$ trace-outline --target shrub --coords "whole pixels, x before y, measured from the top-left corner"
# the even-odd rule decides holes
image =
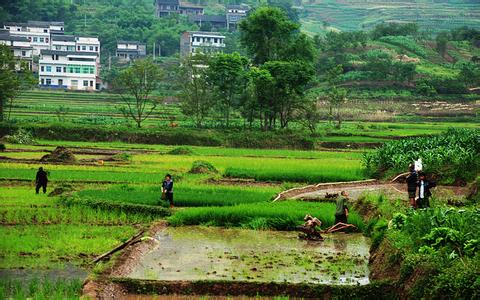
[[[121,161],[126,162],[131,161],[132,157],[129,153],[121,152],[123,153],[118,153],[112,156],[112,160],[117,161]]]
[[[206,161],[199,160],[192,162],[192,166],[190,170],[190,173],[196,174],[200,174],[217,173],[218,171],[212,164]]]
[[[6,136],[5,138],[7,142],[14,144],[34,144],[36,143],[33,136],[32,132],[22,128],[19,128],[11,135]]]
[[[186,147],[177,147],[167,152],[168,154],[173,155],[193,155],[194,153],[190,148]]]
[[[0,152],[4,152],[6,149],[6,148],[5,144],[1,143],[0,144]]]

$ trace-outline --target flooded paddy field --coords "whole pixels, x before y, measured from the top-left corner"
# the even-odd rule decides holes
[[[189,281],[208,280],[253,282],[302,283],[340,285],[364,285],[369,283],[368,257],[370,245],[368,239],[360,234],[333,234],[325,235],[325,242],[316,242],[300,240],[295,232],[258,231],[239,229],[226,229],[194,226],[192,227],[168,227],[157,233],[155,246],[146,254],[140,258],[127,277],[133,279],[167,281]]]

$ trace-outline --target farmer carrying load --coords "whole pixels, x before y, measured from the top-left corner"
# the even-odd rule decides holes
[[[406,178],[408,195],[411,207],[413,208],[417,208],[417,205],[415,200],[418,181],[418,175],[414,164],[409,164],[409,169],[410,173],[409,174]]]
[[[170,174],[166,174],[165,179],[162,184],[162,198],[164,198],[169,201],[170,207],[172,208],[174,207],[173,200],[173,180]]]

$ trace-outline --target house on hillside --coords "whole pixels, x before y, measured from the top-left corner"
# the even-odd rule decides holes
[[[39,61],[39,84],[41,87],[58,88],[65,88],[75,90],[79,90],[92,91],[100,89],[100,81],[99,76],[100,66],[99,53],[86,51],[71,51],[49,50],[41,50]],[[81,45],[80,49],[84,48]]]
[[[127,62],[137,58],[145,57],[146,55],[146,44],[138,42],[139,41],[117,41],[116,55],[120,61]]]
[[[232,30],[236,30],[238,26],[238,23],[245,18],[246,18],[250,10],[249,6],[245,5],[227,5],[226,8],[226,25],[227,29]]]
[[[21,63],[25,63],[29,70],[34,70],[32,58],[33,58],[33,48],[30,43],[27,37],[16,36],[12,36],[9,31],[3,29],[0,33],[0,44],[7,45],[11,50],[17,62],[16,67],[17,70],[20,70]]]
[[[155,0],[156,17],[164,17],[169,15],[172,13],[176,13],[186,15],[203,15],[204,11],[203,7],[187,4],[183,4],[178,0]]]
[[[189,21],[196,24],[200,26],[200,27],[205,24],[211,24],[212,28],[214,28],[218,29],[227,27],[227,20],[225,15],[193,15],[189,16]]]
[[[182,33],[180,44],[180,53],[182,57],[183,57],[197,53],[222,52],[225,47],[225,36],[219,33],[215,32],[190,31]]]
[[[4,29],[8,30],[11,36],[23,37],[27,39],[30,43],[30,45],[33,49],[33,55],[39,55],[41,50],[45,50],[50,49],[51,34],[64,34],[64,22],[53,22],[33,21],[29,21],[25,23],[10,22],[4,23]]]

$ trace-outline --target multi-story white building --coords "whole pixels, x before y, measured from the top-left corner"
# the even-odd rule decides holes
[[[78,51],[41,50],[39,64],[39,85],[45,87],[53,87],[66,88],[76,90],[97,90],[100,88],[99,71],[99,54],[95,52]]]
[[[65,51],[76,51],[76,37],[72,35],[62,35],[52,34],[51,37],[51,41],[50,50]]]
[[[76,37],[76,51],[79,52],[94,52],[98,54],[100,54],[100,43],[97,37]]]
[[[146,45],[137,41],[118,41],[117,44],[116,55],[119,59],[121,61],[129,61],[138,58],[145,57],[146,55]]]
[[[242,20],[247,17],[248,14],[250,9],[249,6],[245,5],[227,5],[226,8],[226,21],[227,29],[232,30],[237,29],[238,25],[238,23]]]
[[[195,32],[184,32],[181,37],[180,46],[181,56],[191,55],[196,53],[222,52],[225,47],[225,36],[219,33],[215,32],[205,32],[197,31]]]
[[[29,21],[26,23],[21,23],[9,22],[4,24],[4,29],[9,30],[10,34],[13,36],[25,37],[30,41],[30,45],[33,49],[33,55],[39,55],[41,50],[45,50],[50,49],[51,38],[50,35],[53,34],[63,34],[64,30],[64,22],[53,22],[33,21]]]
[[[33,49],[30,45],[30,43],[26,37],[13,36],[7,31],[0,31],[0,44],[6,45],[10,47],[15,58],[17,60],[16,69],[20,70],[21,66],[20,65],[22,62],[26,64],[26,66],[29,70],[33,69],[32,57]]]

